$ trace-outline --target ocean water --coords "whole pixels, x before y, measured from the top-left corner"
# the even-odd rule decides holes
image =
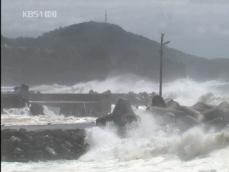
[[[67,172],[77,171],[88,172],[98,172],[117,171],[123,172],[142,171],[151,172],[172,171],[181,172],[185,171],[190,172],[196,171],[197,172],[213,172],[217,171],[222,172],[228,172],[229,168],[229,129],[226,128],[220,131],[216,131],[213,129],[207,131],[201,126],[195,127],[181,134],[174,126],[161,126],[153,116],[142,111],[139,110],[135,112],[140,116],[141,120],[138,126],[129,126],[127,137],[123,138],[118,135],[115,127],[111,124],[103,128],[94,127],[94,128],[87,129],[87,141],[90,145],[89,151],[77,160],[65,160],[42,162],[29,162],[25,163],[11,162],[2,162],[2,170],[5,172],[27,172],[31,171],[40,172],[46,171]]]
[[[53,110],[53,108],[45,106],[44,107],[44,114],[46,115],[41,115],[33,116],[29,114],[29,109],[28,107],[19,109],[16,108],[6,109],[3,110],[3,114],[1,114],[1,123],[6,126],[17,125],[38,125],[57,124],[67,124],[82,123],[89,122],[87,123],[95,122],[96,118],[94,117],[79,117],[81,118],[74,116],[64,116],[63,114],[59,114],[57,110]]]
[[[146,78],[142,78],[134,75],[126,75],[120,76],[112,77],[102,81],[95,80],[93,81],[78,83],[74,85],[70,86],[54,84],[52,85],[43,85],[32,87],[31,90],[35,91],[39,91],[43,93],[87,93],[91,90],[97,91],[99,93],[109,90],[114,93],[127,93],[131,91],[138,93],[141,92],[146,92],[150,93],[154,92],[158,93],[158,83],[153,82]],[[182,79],[178,79],[168,83],[164,83],[163,88],[163,97],[168,98],[166,97],[173,98],[181,104],[186,105],[192,105],[198,101],[204,96],[206,103],[213,104],[217,104],[223,101],[229,101],[229,81],[219,81],[215,80],[199,82],[189,78]]]
[[[86,141],[90,144],[90,149],[82,156],[77,160],[63,160],[43,162],[29,162],[25,163],[13,162],[1,162],[2,167],[2,171],[7,172],[50,172],[80,172],[103,172],[107,171],[128,172],[165,172],[169,171],[180,172],[229,172],[229,127],[219,131],[213,128],[207,129],[203,126],[196,126],[184,132],[179,131],[176,126],[170,125],[162,125],[159,119],[141,109],[133,109],[139,117],[141,119],[137,126],[128,126],[127,136],[124,138],[119,136],[116,129],[112,123],[103,128],[95,127],[87,129]],[[217,81],[197,82],[190,79],[180,79],[171,83],[167,83],[164,87],[165,91],[163,96],[173,98],[184,105],[192,105],[198,101],[204,102],[217,105],[223,101],[229,102],[228,82]],[[118,77],[110,78],[104,81],[92,81],[85,83],[79,83],[72,86],[54,85],[44,85],[31,88],[36,91],[47,92],[82,92],[87,92],[92,88],[100,93],[109,89],[113,92],[127,92],[131,91],[140,92],[145,91],[149,92],[156,91],[158,85],[152,82],[134,77],[130,78],[123,77]],[[48,122],[57,123],[65,122],[66,123],[92,121],[96,119],[90,118],[65,117],[62,115],[58,115],[52,110],[46,107],[46,116],[31,117],[28,113],[28,109],[13,109],[5,110],[1,117],[5,125],[26,124],[44,124]]]

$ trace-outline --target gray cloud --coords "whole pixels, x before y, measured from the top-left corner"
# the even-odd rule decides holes
[[[219,57],[229,58],[229,24],[228,20],[229,14],[229,0],[144,0],[72,0],[41,0],[37,1],[31,0],[2,0],[2,34],[12,37],[23,36],[37,36],[45,32],[59,27],[90,20],[103,21],[104,19],[104,10],[107,9],[108,11],[109,22],[120,25],[125,29],[132,32],[143,35],[155,40],[159,40],[160,32],[165,32],[168,39],[172,40],[171,47],[173,47],[189,53],[210,58]],[[22,18],[22,10],[57,10],[57,18],[48,19],[44,18],[36,19],[38,18]]]

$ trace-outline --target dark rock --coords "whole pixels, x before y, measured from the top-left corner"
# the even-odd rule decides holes
[[[32,103],[30,106],[30,111],[31,115],[43,115],[44,114],[44,110],[43,106],[35,103]]]
[[[229,111],[229,103],[227,102],[223,102],[219,104],[218,107],[220,109],[224,111]]]
[[[89,94],[99,94],[97,92],[91,89],[90,91],[89,89]]]
[[[71,152],[70,148],[72,147],[69,147],[69,146],[65,144],[61,144],[61,148],[66,152]]]
[[[24,96],[26,96],[26,98],[29,93],[29,86],[24,84],[20,85],[22,86],[18,86],[14,87],[14,93]]]
[[[3,111],[3,109],[16,108],[24,108],[28,102],[29,101],[20,95],[18,94],[3,94],[5,93],[1,94],[1,111]]]
[[[1,112],[3,112],[3,109],[16,108],[22,108],[26,107],[27,104],[28,106],[29,94],[30,94],[29,90],[29,86],[22,84],[23,85],[14,87],[14,91],[11,93],[5,93],[1,94]]]
[[[194,121],[197,125],[198,124],[203,120],[203,116],[202,114],[191,107],[184,106],[180,106],[179,110],[182,111],[183,116],[185,116],[193,120],[193,123]]]
[[[111,90],[108,90],[102,93],[103,94],[110,95],[112,93]]]
[[[17,147],[16,147],[14,151],[15,154],[22,154],[23,150],[21,148]]]
[[[72,148],[73,146],[69,141],[65,141],[64,144],[68,147]]]
[[[85,131],[80,129],[68,130],[38,130],[34,131],[20,130],[22,131],[16,130],[6,129],[2,131],[2,137],[1,135],[2,142],[1,147],[2,153],[2,157],[4,157],[4,161],[36,161],[56,160],[61,159],[76,159],[80,157],[84,153],[87,151],[88,145],[85,141]],[[18,138],[19,135],[23,137]],[[31,137],[33,139],[27,139]]]
[[[152,106],[163,107],[167,106],[166,105],[164,100],[161,96],[157,95],[153,95],[152,100]]]
[[[113,121],[113,117],[110,113],[109,115],[97,118],[96,121],[96,125],[103,126],[101,125],[106,125],[107,122],[112,122]]]
[[[229,122],[229,109],[227,109],[227,105],[225,102],[224,104],[220,104],[219,106],[212,108],[211,109],[206,111],[203,113],[204,117],[204,122],[208,123],[209,124],[217,124],[217,125],[222,127],[226,126]]]
[[[21,142],[21,139],[15,136],[11,136],[9,140],[10,142],[15,143]]]
[[[150,95],[145,92],[141,92],[143,93],[139,93],[140,101],[141,99],[142,104],[146,106],[150,105],[151,101]]]
[[[14,158],[17,159],[21,159],[21,161],[24,161],[25,156],[24,155],[24,151],[20,148],[18,147],[17,146],[13,152],[14,154]]]
[[[167,108],[175,109],[179,109],[180,108],[180,104],[172,99],[166,99],[165,102]]]
[[[211,109],[207,111],[204,113],[203,112],[204,117],[204,121],[208,123],[211,123],[212,121],[219,120],[223,120],[223,118],[222,111],[218,110],[220,109],[214,108],[212,109]]]
[[[197,103],[191,107],[201,113],[205,113],[204,112],[209,110],[212,108],[213,108],[213,106],[200,102]]]
[[[129,123],[133,122],[137,120],[137,116],[136,115],[133,111],[130,104],[125,100],[123,99],[119,99],[112,113],[106,116],[98,118],[96,121],[96,125],[104,125],[108,122],[113,122],[118,126],[122,127]]]
[[[46,152],[51,156],[55,157],[57,155],[56,151],[52,148],[48,146],[46,146],[45,149]]]

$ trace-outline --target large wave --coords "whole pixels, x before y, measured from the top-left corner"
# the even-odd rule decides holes
[[[34,171],[85,171],[89,172],[122,171],[170,171],[223,172],[227,172],[229,168],[228,162],[229,146],[229,129],[225,128],[221,130],[207,129],[203,126],[196,126],[184,132],[179,131],[176,126],[170,125],[164,125],[160,120],[140,109],[134,111],[141,119],[138,125],[129,125],[125,138],[120,136],[117,130],[112,123],[109,124],[103,128],[95,127],[86,130],[87,136],[86,141],[89,143],[90,147],[87,153],[77,160],[67,161],[62,160],[58,161],[25,163],[7,162],[2,163],[4,171]],[[199,101],[211,104],[218,104],[224,101],[228,101],[228,89],[221,89],[222,87],[227,88],[228,83],[224,82],[216,81],[197,82],[191,79],[182,79],[164,84],[164,96],[172,98],[184,105],[191,105]],[[32,90],[39,91],[46,93],[86,93],[92,89],[98,92],[102,92],[110,89],[112,92],[123,93],[131,91],[138,92],[157,92],[158,88],[157,84],[149,80],[144,78],[125,76],[120,76],[107,79],[103,81],[92,81],[83,83],[79,83],[72,86],[56,85],[46,85],[33,87]],[[11,124],[17,122],[20,124],[26,123],[37,124],[43,124],[48,122],[55,123],[61,122],[70,123],[80,120],[76,117],[65,117],[58,114],[46,107],[45,110],[45,115],[36,117],[28,115],[28,109],[11,109],[5,110],[1,118]]]
[[[183,133],[178,130],[175,126],[163,125],[151,114],[138,110],[137,113],[141,119],[139,125],[129,126],[127,133],[127,137],[124,138],[119,136],[117,132],[115,127],[111,124],[103,128],[95,127],[87,130],[87,141],[90,145],[90,149],[88,153],[86,153],[80,160],[102,160],[113,159],[126,160],[147,159],[157,157],[161,157],[165,158],[177,156],[182,160],[189,160],[194,158],[203,156],[208,154],[215,150],[223,148],[229,146],[229,130],[225,129],[220,131],[216,131],[213,129],[207,130],[202,126],[198,126],[194,127]]]
[[[229,83],[221,81],[212,81],[198,82],[193,80],[189,78],[179,79],[172,82],[168,82],[164,84],[164,91],[163,96],[166,98],[172,98],[180,103],[180,104],[190,106],[200,101],[208,104],[212,104],[217,105],[222,102],[225,101],[229,102],[229,90],[224,88],[229,88]],[[87,82],[78,83],[74,85],[70,86],[60,85],[56,84],[52,85],[45,85],[35,86],[30,89],[34,91],[39,91],[43,93],[88,93],[92,89],[100,93],[105,91],[109,89],[114,93],[127,93],[131,91],[136,92],[146,92],[150,93],[158,91],[158,84],[148,79],[133,75],[125,75],[121,76],[111,77],[101,81],[96,80]],[[36,124],[59,123],[63,122],[68,123],[74,123],[80,121],[79,118],[73,116],[69,117],[65,117],[64,115],[58,113],[59,110],[44,106],[45,114],[46,115],[34,116],[29,115],[28,108],[18,109],[4,109],[3,113],[1,118],[5,125],[9,125],[16,124],[20,125],[31,124]],[[95,119],[84,119],[87,121],[92,121]]]
[[[44,93],[87,93],[91,90],[97,91],[97,92],[101,93],[107,90],[111,90],[114,93],[127,93],[132,91],[137,93],[142,92],[146,92],[150,93],[154,92],[158,92],[158,83],[150,80],[150,79],[137,76],[133,75],[123,75],[121,76],[111,77],[101,81],[96,80],[87,82],[83,82],[70,86],[54,84],[55,85],[42,85],[33,87],[32,90],[37,91]],[[201,99],[203,101],[210,104],[218,104],[224,101],[229,101],[229,88],[229,82],[219,81],[214,80],[210,81],[198,82],[193,80],[189,78],[185,78],[183,79],[178,79],[172,82],[168,82],[164,84],[163,89],[163,96],[167,98],[172,98],[184,105],[192,105]],[[202,98],[205,96],[205,99]]]

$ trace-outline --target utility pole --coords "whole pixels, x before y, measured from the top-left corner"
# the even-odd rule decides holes
[[[164,42],[164,39],[165,33],[161,33],[161,37],[160,52],[160,74],[159,89],[159,96],[162,97],[162,90],[163,76],[163,50],[164,46],[170,43],[170,41],[168,41]]]
[[[107,10],[105,10],[105,23],[107,23]]]
[[[161,39],[160,54],[160,71],[159,86],[159,96],[162,97],[162,81],[163,67],[163,45],[164,37],[164,33],[161,33]]]

